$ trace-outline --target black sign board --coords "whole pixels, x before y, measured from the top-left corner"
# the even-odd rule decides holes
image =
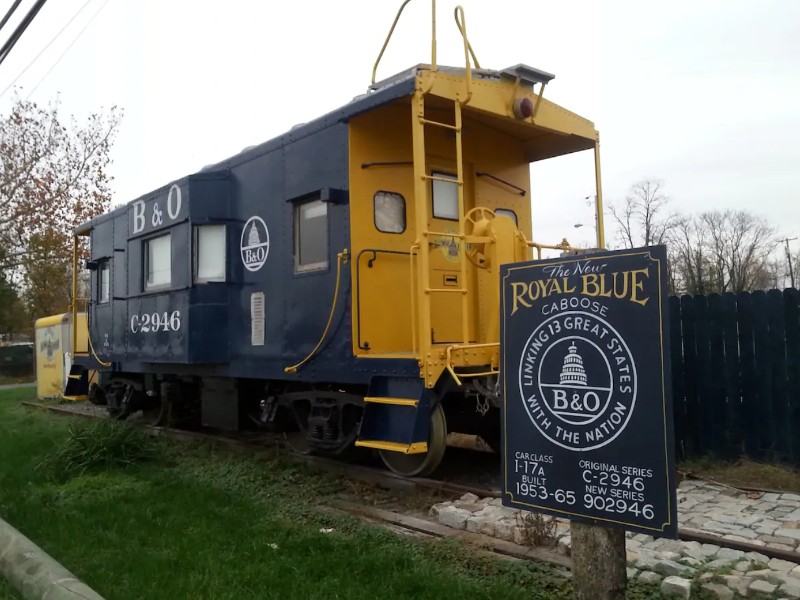
[[[677,523],[669,350],[665,246],[658,246],[504,265],[501,270],[502,317],[501,340],[502,355],[504,478],[503,505],[601,525],[613,526],[664,537],[677,537]]]

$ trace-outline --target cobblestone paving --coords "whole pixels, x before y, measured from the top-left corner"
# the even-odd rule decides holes
[[[702,588],[714,597],[725,600],[742,597],[759,597],[800,599],[800,495],[785,493],[749,493],[699,481],[683,481],[678,488],[679,526],[684,530],[702,532],[720,537],[720,544],[707,544],[654,538],[644,534],[627,534],[628,578],[659,585],[666,597],[688,598],[692,589]],[[441,523],[459,529],[464,529],[524,544],[530,533],[519,510],[502,507],[499,499],[481,498],[467,493],[460,500],[434,505],[429,513]],[[767,549],[772,548],[797,553],[797,559],[792,561],[771,558],[758,551],[747,552],[724,547],[726,540],[744,542]],[[569,554],[571,546],[568,521],[558,520],[555,533],[559,553]]]

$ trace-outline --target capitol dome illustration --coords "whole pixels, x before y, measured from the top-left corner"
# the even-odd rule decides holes
[[[565,356],[563,366],[560,375],[560,385],[572,385],[587,386],[587,381],[586,373],[583,364],[583,358],[577,352],[577,347],[573,341],[569,347],[569,353]]]
[[[248,235],[248,246],[254,246],[259,245],[261,242],[258,231],[256,227],[256,223],[254,222],[252,223],[250,231]]]

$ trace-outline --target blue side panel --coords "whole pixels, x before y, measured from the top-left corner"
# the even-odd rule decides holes
[[[188,308],[188,290],[176,292],[142,295],[129,299],[128,308],[132,323],[128,330],[127,359],[165,363],[188,363],[188,332],[192,325]]]
[[[337,255],[351,246],[349,225],[348,116],[411,92],[406,86],[380,93],[354,103],[346,112],[334,113],[204,171],[179,180],[91,222],[92,257],[112,260],[112,302],[92,307],[93,341],[101,340],[101,358],[114,358],[116,371],[368,384],[376,375],[419,378],[419,367],[414,359],[356,359],[352,352],[350,289],[352,260],[341,266],[336,310],[322,346],[309,362],[293,374],[284,370],[307,356],[316,345],[328,322],[337,281]],[[328,267],[310,272],[298,272],[295,266],[295,214],[298,203],[318,198],[327,204]],[[196,228],[208,224],[225,225],[225,282],[195,282]],[[150,240],[170,234],[171,284],[157,289],[147,289],[145,251]],[[97,282],[93,278],[93,298],[97,298]]]
[[[112,360],[121,360],[125,357],[126,351],[128,328],[128,314],[127,241],[128,224],[127,211],[118,213],[112,220],[114,253],[112,263],[112,282],[111,297],[113,317],[110,327],[111,334],[110,341],[105,337],[101,342],[103,355]]]
[[[231,228],[231,237],[235,243],[230,256],[230,270],[233,275],[231,285],[230,318],[231,362],[238,366],[240,362],[251,361],[255,370],[267,360],[279,360],[284,353],[283,336],[283,316],[285,309],[285,296],[281,293],[281,279],[292,259],[291,223],[283,223],[284,173],[284,149],[280,148],[240,165],[231,171],[236,198],[234,210],[235,226]],[[260,235],[269,237],[265,261],[261,267],[245,268],[242,246],[247,245],[244,239],[245,227],[252,217],[260,218],[267,230],[259,229]],[[251,299],[257,298],[263,293],[264,328],[263,345],[255,346],[251,345]]]
[[[285,148],[285,182],[284,199],[290,201],[318,191],[325,188],[349,189],[348,150],[348,126],[344,123],[336,123],[314,134],[289,143]]]
[[[115,260],[113,226],[115,221],[111,219],[95,227],[91,232],[91,260],[99,264],[108,263],[110,270],[110,281],[111,285],[110,294],[112,299],[109,303],[96,304],[100,298],[99,283],[99,270],[91,274],[90,285],[90,299],[94,304],[94,309],[90,314],[90,333],[92,342],[98,354],[104,358],[108,358],[113,349],[114,337],[114,307],[113,296],[116,279],[125,273],[124,267],[120,268]]]

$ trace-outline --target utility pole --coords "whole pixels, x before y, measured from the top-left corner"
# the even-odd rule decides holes
[[[794,268],[792,264],[792,259],[789,244],[790,241],[793,241],[799,239],[796,237],[794,238],[786,238],[783,240],[785,244],[785,248],[789,271],[790,281],[791,288],[795,288]]]

